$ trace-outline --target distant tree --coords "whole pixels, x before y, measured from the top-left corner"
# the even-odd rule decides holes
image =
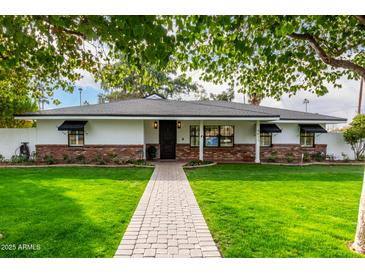
[[[32,99],[30,93],[31,87],[28,85],[24,85],[21,79],[14,78],[16,79],[6,80],[0,81],[0,128],[27,127],[31,127],[34,123],[30,121],[15,120],[13,115],[29,111],[37,111],[38,107],[35,99]]]
[[[248,100],[249,104],[258,105],[260,105],[261,102],[264,97],[262,96],[264,95],[259,95],[255,93],[253,93],[249,95]]]
[[[210,99],[216,101],[229,101],[229,102],[233,100],[234,98],[234,89],[232,88],[230,88],[226,91],[224,91],[218,94],[210,94]]]
[[[149,69],[145,69],[143,74],[133,72],[128,75],[120,72],[122,71],[129,70],[129,66],[121,63],[119,64],[109,65],[104,67],[101,79],[101,86],[105,91],[99,94],[99,102],[109,102],[135,98],[142,98],[150,94],[157,93],[167,98],[180,99],[184,95],[200,95],[206,92],[204,88],[199,84],[184,75],[178,75],[174,72],[157,71],[151,67]],[[118,77],[118,75],[126,75],[122,76]]]
[[[365,151],[365,114],[358,114],[353,120],[350,125],[350,127],[345,130],[344,133],[344,137],[346,142],[351,145],[351,147],[354,152],[355,158],[358,160],[362,159],[364,155]]]
[[[0,95],[0,128],[24,128],[31,127],[35,124],[31,121],[19,120],[14,119],[13,114],[19,114],[25,112],[30,112],[38,110],[37,104],[30,99],[23,100],[19,100],[2,97]]]

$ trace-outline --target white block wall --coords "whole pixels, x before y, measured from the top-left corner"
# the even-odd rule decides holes
[[[0,128],[0,154],[4,156],[6,159],[10,159],[15,154],[17,149],[21,144],[21,142],[29,142],[30,151],[33,152],[35,151],[36,137],[36,128],[24,128],[20,129],[6,128]]]
[[[343,160],[343,158],[341,154],[344,153],[349,157],[349,159],[353,160],[356,158],[355,157],[350,145],[345,142],[344,138],[342,133],[331,133],[321,134],[316,137],[316,140],[318,144],[327,144],[327,153],[328,155],[332,154],[335,156],[336,160]]]

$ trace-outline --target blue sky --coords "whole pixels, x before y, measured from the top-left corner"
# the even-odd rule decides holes
[[[82,102],[83,104],[85,100],[87,101],[91,104],[96,104],[98,101],[98,94],[103,91],[102,90],[96,87],[88,86],[84,87],[80,86],[76,86],[75,90],[73,93],[69,93],[62,90],[59,90],[55,91],[55,95],[54,98],[59,100],[62,104],[58,105],[51,104],[46,107],[46,109],[65,107],[79,105],[79,101],[80,95],[78,89],[80,87],[83,89],[81,94]]]

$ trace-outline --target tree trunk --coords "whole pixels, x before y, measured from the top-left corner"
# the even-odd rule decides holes
[[[364,176],[362,190],[360,201],[358,216],[357,228],[355,238],[355,240],[352,246],[353,249],[357,252],[363,254],[365,254],[365,169],[364,171]]]

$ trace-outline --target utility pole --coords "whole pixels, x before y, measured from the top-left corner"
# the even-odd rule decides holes
[[[79,90],[79,101],[81,107],[82,104],[82,88],[77,89]]]
[[[305,112],[307,112],[308,108],[307,110],[308,103],[309,105],[309,100],[305,98],[303,102],[304,105],[305,103]]]
[[[362,77],[361,76],[360,83],[359,99],[358,104],[358,114],[361,114],[362,110],[362,100],[363,90],[363,86],[364,78]]]

